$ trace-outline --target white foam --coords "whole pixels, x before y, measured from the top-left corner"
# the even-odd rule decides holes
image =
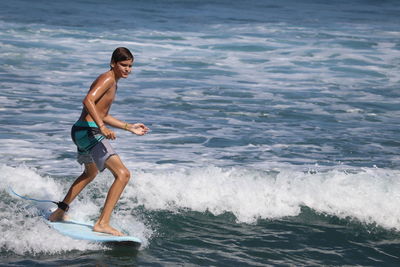
[[[186,169],[157,173],[153,172],[141,173],[133,186],[128,187],[127,193],[137,198],[139,204],[153,210],[164,209],[174,211],[182,209],[189,209],[200,212],[209,211],[216,215],[226,212],[230,212],[234,214],[239,222],[253,223],[260,218],[267,218],[271,219],[299,215],[302,206],[307,206],[319,212],[337,216],[341,218],[350,217],[366,223],[376,223],[382,227],[400,230],[400,212],[396,205],[400,200],[400,183],[397,178],[400,172],[391,170],[377,169],[359,169],[353,173],[340,170],[334,170],[311,174],[289,168],[285,169],[280,169],[278,173],[245,170],[240,168],[224,169],[209,167],[210,168]]]
[[[16,167],[11,167],[4,165],[0,165],[0,178],[2,182],[0,185],[0,196],[2,201],[0,203],[0,229],[2,233],[0,237],[0,246],[3,251],[7,251],[22,255],[23,254],[54,254],[67,251],[78,250],[93,250],[106,249],[105,247],[84,241],[73,240],[60,234],[51,228],[39,217],[35,215],[39,212],[38,209],[53,209],[55,205],[48,203],[39,204],[21,199],[8,192],[10,187],[19,194],[33,198],[53,200],[57,201],[61,199],[72,182],[70,179],[57,181],[50,177],[46,177],[39,175],[38,171],[24,166]],[[106,191],[103,191],[104,181],[110,180],[105,176],[99,176],[100,182],[88,188],[72,203],[69,215],[71,219],[91,223],[97,218],[100,208],[103,204]],[[123,210],[112,217],[111,223],[116,227],[123,230],[125,233],[137,236],[143,241],[142,248],[148,246],[148,240],[152,234],[152,230],[129,212]],[[100,190],[100,197],[94,197],[92,196]]]
[[[2,234],[0,237],[0,246],[2,250],[12,252],[19,255],[30,254],[40,254],[44,253],[49,254],[56,254],[62,252],[76,250],[86,250],[103,249],[99,246],[83,241],[73,240],[58,233],[52,229],[42,220],[37,217],[27,217],[26,214],[27,210],[17,210],[12,206],[8,206],[8,209],[1,209],[0,214],[1,218],[0,222],[0,226]]]

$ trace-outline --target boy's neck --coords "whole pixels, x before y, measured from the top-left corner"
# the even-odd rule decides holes
[[[120,77],[115,73],[114,69],[110,68],[112,69],[110,70],[116,82],[117,83],[121,77]]]

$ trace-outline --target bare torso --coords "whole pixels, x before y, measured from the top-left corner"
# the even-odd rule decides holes
[[[117,84],[114,77],[110,71],[101,74],[93,83],[89,91],[89,95],[93,89],[93,94],[99,94],[96,90],[96,88],[101,86],[106,87],[103,94],[98,95],[98,99],[95,103],[97,113],[102,120],[107,116],[115,97],[117,89]],[[95,121],[84,106],[79,120],[90,121]]]

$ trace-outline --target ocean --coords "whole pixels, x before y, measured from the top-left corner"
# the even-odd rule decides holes
[[[241,0],[179,0],[115,1],[93,0],[49,1],[7,0],[0,3],[0,266],[400,266],[400,105],[400,6],[396,0],[301,0]],[[120,120],[145,123],[151,130],[146,136],[137,136],[116,129],[117,139],[111,142],[132,175],[112,217],[112,225],[128,234],[139,237],[143,242],[139,250],[105,246],[71,239],[55,232],[37,214],[37,205],[9,194],[9,186],[24,196],[60,201],[83,169],[76,161],[76,148],[70,138],[70,128],[80,115],[83,100],[93,80],[108,69],[112,51],[121,46],[129,48],[135,56],[133,72],[128,78],[120,81],[117,96],[110,113]],[[72,203],[69,216],[76,220],[92,223],[96,220],[114,176],[104,170]]]

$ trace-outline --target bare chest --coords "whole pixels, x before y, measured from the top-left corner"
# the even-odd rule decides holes
[[[115,98],[116,92],[116,88],[115,86],[111,88],[104,93],[99,100],[98,99],[97,105],[102,108],[109,109]]]

